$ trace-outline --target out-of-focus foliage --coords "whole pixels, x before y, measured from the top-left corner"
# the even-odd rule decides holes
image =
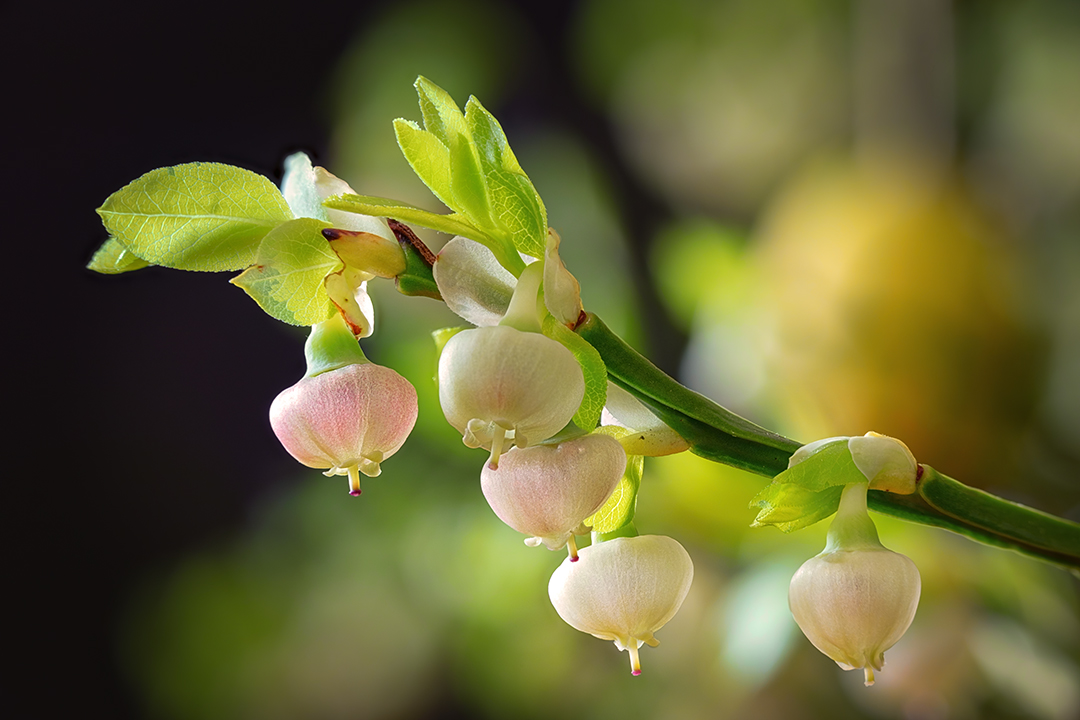
[[[952,89],[951,143],[920,148],[867,145],[865,82],[854,82],[859,51],[876,45],[866,3],[836,0],[623,2],[587,0],[577,7],[570,50],[579,91],[611,121],[625,165],[669,208],[673,220],[652,239],[649,270],[672,316],[690,337],[681,380],[765,425],[805,440],[874,430],[905,439],[917,458],[966,481],[1071,517],[1080,512],[1080,89],[1080,7],[1065,0],[969,3],[885,0],[875,3],[918,29],[904,9],[938,18],[956,67],[924,66],[909,79]],[[695,560],[695,583],[680,613],[659,634],[660,648],[643,652],[644,675],[632,679],[616,649],[564,626],[548,603],[545,584],[562,556],[527,546],[485,506],[478,484],[482,456],[464,449],[438,408],[430,330],[459,322],[439,302],[398,296],[387,283],[372,283],[380,332],[364,345],[371,359],[401,371],[419,390],[420,415],[414,435],[356,501],[312,471],[254,516],[247,530],[149,580],[134,598],[124,656],[152,718],[553,718],[1027,718],[1069,720],[1080,715],[1080,596],[1075,578],[1050,567],[942,532],[875,516],[883,543],[915,561],[925,584],[918,615],[871,690],[824,658],[800,634],[786,607],[787,579],[824,545],[825,522],[789,535],[753,527],[749,504],[766,480],[686,454],[646,460],[634,522],[641,531],[677,537]],[[333,83],[336,157],[318,159],[362,193],[390,196],[444,213],[395,147],[392,120],[415,115],[414,78],[423,73],[461,100],[474,93],[498,117],[564,241],[559,252],[581,282],[584,305],[633,337],[636,299],[613,182],[572,126],[502,113],[504,103],[532,91],[517,77],[536,41],[510,4],[403,2],[362,29]],[[878,83],[901,100],[908,88]],[[898,67],[917,66],[909,48]]]

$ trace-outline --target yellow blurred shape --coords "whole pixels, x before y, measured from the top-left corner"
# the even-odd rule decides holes
[[[1022,260],[1005,241],[997,224],[973,203],[960,185],[909,162],[893,159],[860,166],[843,161],[814,164],[791,184],[767,212],[757,247],[765,300],[767,363],[779,405],[789,414],[800,437],[815,437],[875,430],[904,440],[920,460],[975,483],[1003,479],[1013,446],[1033,409],[1043,353],[1028,313],[1020,281]]]

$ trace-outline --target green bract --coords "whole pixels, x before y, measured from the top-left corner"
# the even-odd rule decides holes
[[[581,366],[585,384],[585,391],[581,404],[573,418],[573,422],[585,431],[592,431],[597,425],[605,403],[607,388],[607,372],[606,367],[598,352],[587,342],[560,323],[552,315],[546,315],[543,324],[543,334],[557,341],[569,350]]]
[[[760,509],[753,526],[774,525],[786,533],[811,525],[835,513],[844,486],[868,481],[854,463],[847,441],[848,437],[831,439],[801,462],[797,462],[779,475],[752,499],[751,507]]]
[[[327,319],[335,310],[324,289],[324,281],[327,275],[342,269],[343,263],[320,232],[329,224],[316,219],[300,218],[281,225],[266,236],[260,244],[253,265],[231,281],[246,292],[272,317],[292,325],[313,325]]]

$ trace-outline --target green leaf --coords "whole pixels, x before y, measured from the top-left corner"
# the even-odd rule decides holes
[[[387,217],[453,235],[462,235],[486,244],[492,243],[492,239],[469,223],[468,219],[456,214],[443,215],[430,212],[403,202],[379,197],[355,195],[342,195],[326,199],[323,204],[328,208],[378,217]]]
[[[454,207],[454,197],[452,192],[449,148],[433,134],[423,130],[413,122],[398,118],[394,124],[398,145],[415,173],[442,202],[449,207]]]
[[[414,84],[419,97],[419,102],[426,130],[431,133],[447,147],[451,147],[451,138],[457,135],[465,134],[465,122],[463,114],[448,92],[439,87],[423,76],[419,76]]]
[[[451,137],[449,147],[451,174],[451,190],[454,202],[450,207],[469,218],[474,225],[489,232],[496,229],[492,216],[492,210],[484,175],[476,150],[470,137],[461,134]]]
[[[494,229],[486,185],[475,146],[468,130],[466,120],[460,109],[447,92],[421,75],[415,83],[426,130],[447,149],[448,193],[433,190],[451,209],[466,216],[476,226],[489,231]],[[412,166],[414,161],[408,154],[421,148],[407,150],[401,146]],[[428,178],[417,169],[417,173],[426,184]]]
[[[774,525],[786,533],[814,524],[836,512],[843,487],[853,483],[866,483],[866,478],[855,465],[845,438],[826,445],[806,459],[776,476],[773,481],[753,498],[749,507],[760,509],[753,526]]]
[[[629,456],[624,474],[612,494],[601,508],[583,521],[586,526],[590,526],[595,534],[605,534],[615,532],[633,521],[636,510],[636,500],[643,472],[643,456]]]
[[[573,418],[573,422],[581,428],[590,431],[597,426],[606,400],[607,380],[607,372],[606,367],[598,352],[589,343],[548,314],[543,321],[543,334],[559,342],[572,352],[582,368],[585,386],[585,390],[582,402]]]
[[[136,256],[115,238],[108,238],[96,252],[87,266],[88,269],[104,274],[118,274],[133,271],[147,267],[151,264]]]
[[[269,233],[260,244],[254,265],[230,281],[250,295],[268,314],[288,324],[307,326],[326,320],[335,310],[326,293],[324,283],[326,276],[341,269],[343,263],[320,232],[329,223],[309,218],[301,218],[285,223]]]
[[[152,170],[110,196],[98,210],[105,226],[116,239],[135,254],[149,263],[182,270],[221,271],[240,269],[252,264],[260,240],[270,231],[293,216],[281,193],[268,179],[251,171],[216,163],[193,163]]]
[[[494,221],[509,237],[519,251],[536,258],[543,258],[547,231],[546,210],[532,183],[522,170],[508,143],[506,136],[498,122],[481,104],[476,98],[472,96],[466,106],[466,124],[478,154]]]

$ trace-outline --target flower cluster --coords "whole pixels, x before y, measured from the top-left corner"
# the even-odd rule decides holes
[[[459,236],[446,245],[434,264],[434,276],[447,306],[479,327],[455,334],[442,349],[438,371],[440,399],[447,421],[461,433],[466,446],[487,449],[490,457],[481,470],[481,490],[496,515],[512,528],[527,535],[526,545],[568,550],[568,556],[551,577],[548,596],[560,616],[574,628],[612,642],[630,654],[632,673],[640,674],[639,647],[658,644],[653,634],[674,616],[690,588],[694,569],[688,553],[673,538],[637,535],[631,522],[621,524],[621,536],[609,539],[594,531],[591,545],[579,551],[575,537],[589,533],[592,516],[605,505],[623,479],[628,466],[626,445],[614,435],[632,437],[633,451],[640,455],[662,446],[668,452],[686,448],[686,444],[631,397],[614,389],[615,408],[606,409],[604,415],[616,432],[602,432],[573,423],[585,392],[583,369],[568,347],[544,334],[545,321],[573,328],[582,312],[578,283],[558,258],[559,236],[550,233],[544,258],[529,263],[517,277],[503,268],[483,245]],[[616,420],[613,411],[637,425],[635,433],[616,431],[629,426]]]

